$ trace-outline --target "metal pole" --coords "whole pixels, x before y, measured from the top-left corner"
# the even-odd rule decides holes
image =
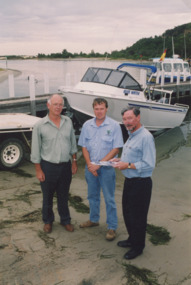
[[[31,114],[35,116],[36,116],[36,108],[35,93],[35,80],[34,75],[30,75],[29,80],[29,92],[30,96],[31,108]]]

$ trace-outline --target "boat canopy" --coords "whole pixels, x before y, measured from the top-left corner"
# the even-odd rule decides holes
[[[116,70],[106,68],[102,68],[90,67],[86,72],[81,81],[81,82],[96,83],[107,85],[119,88],[136,90],[140,90],[141,91],[142,89],[140,85],[128,72],[121,70],[116,69]]]
[[[132,63],[124,63],[120,65],[116,68],[119,69],[120,69],[124,67],[133,67],[138,68],[149,69],[153,72],[151,73],[155,73],[157,70],[158,69],[154,66],[150,65],[132,64],[134,63]]]

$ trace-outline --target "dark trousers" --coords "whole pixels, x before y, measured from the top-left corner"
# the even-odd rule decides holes
[[[128,241],[132,243],[132,248],[139,251],[143,250],[145,246],[146,229],[147,223],[147,217],[150,203],[152,187],[152,181],[150,177],[146,178],[133,178],[131,179],[125,178],[124,185],[122,200],[122,205],[124,221],[129,235]]]
[[[41,183],[41,187],[43,195],[42,218],[44,223],[47,224],[53,223],[54,219],[53,205],[53,201],[54,193],[56,192],[58,212],[60,216],[60,222],[64,225],[69,224],[71,219],[69,210],[68,205],[68,195],[72,177],[71,166],[71,161],[64,163],[60,164],[56,164],[45,161],[41,161],[41,167],[45,175],[45,181]]]

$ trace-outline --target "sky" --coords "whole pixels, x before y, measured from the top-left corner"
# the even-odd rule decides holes
[[[148,38],[162,35],[167,30],[191,22],[191,0],[161,0],[159,1],[147,0],[52,0],[0,0],[0,55],[36,55],[40,53],[48,54],[62,52],[65,48],[68,52],[75,53],[83,52],[88,53],[92,51],[102,53],[125,49],[133,44],[142,38]]]

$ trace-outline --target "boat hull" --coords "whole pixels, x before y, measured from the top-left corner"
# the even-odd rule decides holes
[[[172,105],[165,104],[149,101],[140,101],[130,100],[125,97],[109,95],[104,94],[104,97],[108,102],[108,106],[109,104],[107,115],[115,120],[120,124],[122,124],[121,110],[129,106],[139,107],[141,112],[141,122],[148,130],[152,131],[156,131],[162,129],[169,128],[173,128],[180,125],[184,119],[188,110],[188,106],[182,107],[184,106]],[[92,104],[94,99],[98,97],[103,97],[99,94],[86,93],[82,92],[75,92],[69,91],[63,93],[74,112],[81,124],[82,124],[89,118],[94,116]]]

